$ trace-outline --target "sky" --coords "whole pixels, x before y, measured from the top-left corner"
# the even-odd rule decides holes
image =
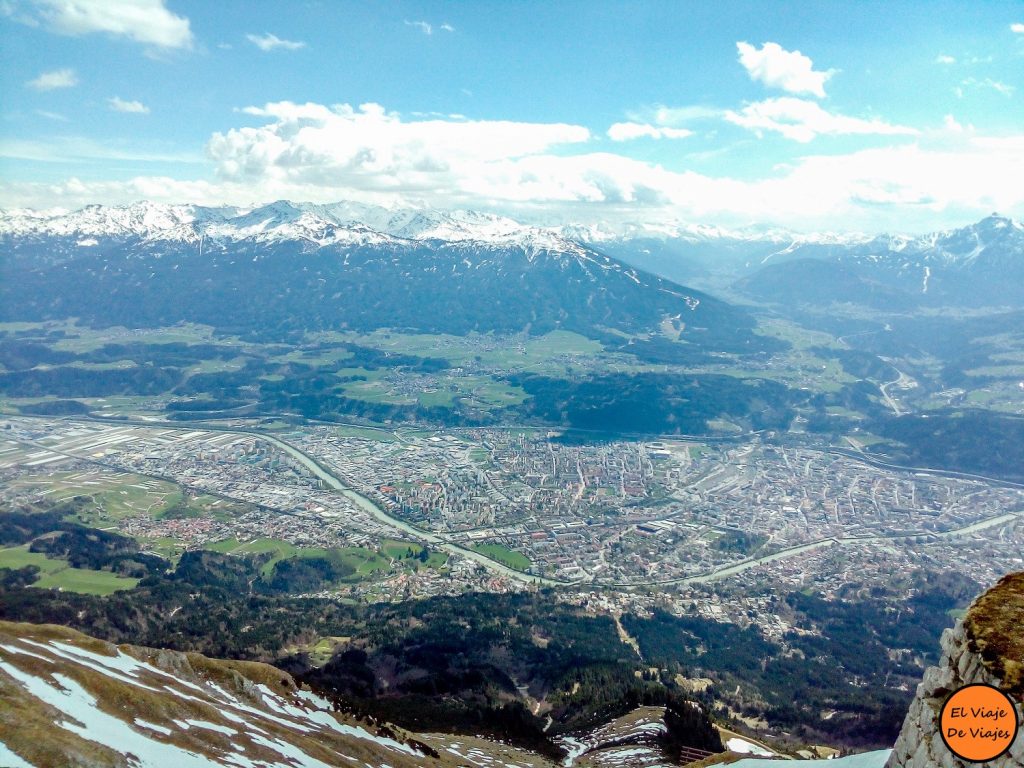
[[[1016,2],[604,2],[545,1],[395,2],[187,0],[0,0],[0,207],[53,208],[150,200],[175,203],[251,205],[282,199],[317,202],[352,200],[389,205],[484,209],[546,224],[615,222],[704,224],[728,227],[777,227],[803,231],[921,232],[964,225],[995,212],[1024,219],[1024,3]]]

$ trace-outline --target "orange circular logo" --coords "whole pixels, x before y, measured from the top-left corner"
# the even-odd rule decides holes
[[[1017,715],[1012,700],[1004,693],[995,687],[984,684],[972,684],[958,690],[949,697],[942,708],[939,719],[942,739],[952,753],[969,762],[982,762],[995,759],[1007,751],[1017,735],[1019,725]]]

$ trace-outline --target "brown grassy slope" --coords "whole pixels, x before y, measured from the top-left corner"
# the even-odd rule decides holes
[[[394,768],[448,768],[465,762],[446,748],[461,738],[456,736],[427,740],[440,756],[423,753],[413,754],[372,741],[367,735],[387,736],[405,744],[418,737],[396,727],[363,722],[329,712],[297,694],[295,681],[287,674],[267,664],[210,659],[202,655],[124,645],[118,647],[61,626],[0,622],[0,660],[10,672],[0,669],[0,742],[35,765],[45,768],[52,766],[128,767],[129,762],[115,744],[101,745],[60,726],[73,720],[30,693],[15,676],[29,675],[42,685],[66,690],[70,679],[96,700],[95,707],[155,742],[174,746],[208,758],[211,765],[225,764],[235,754],[254,762],[282,763],[283,752],[274,749],[275,741],[330,766],[390,765]],[[533,755],[482,740],[472,740],[479,765],[502,766],[508,762],[547,768],[552,764]],[[225,733],[206,727],[182,727],[186,720],[201,721],[231,732]],[[76,649],[106,657],[99,660],[75,655]],[[166,733],[136,724],[136,719],[171,731]],[[358,728],[362,737],[344,728]],[[135,667],[132,658],[146,665]]]
[[[1008,573],[992,588],[975,600],[964,618],[964,626],[971,641],[971,648],[981,655],[985,667],[1002,681],[1002,689],[1024,702],[1024,572]]]

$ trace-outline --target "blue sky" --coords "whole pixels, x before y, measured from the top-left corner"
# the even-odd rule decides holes
[[[1024,217],[1024,7],[1021,3],[479,2],[186,2],[182,0],[0,0],[0,205],[42,207],[125,202],[143,198],[174,202],[250,204],[285,198],[320,201],[354,199],[387,204],[478,207],[545,221],[681,222],[781,226],[797,229],[920,231],[963,224],[993,211]]]

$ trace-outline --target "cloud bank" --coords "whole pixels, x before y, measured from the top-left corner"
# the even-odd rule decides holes
[[[890,124],[878,119],[867,120],[830,113],[815,102],[791,97],[779,97],[745,105],[740,111],[727,111],[724,118],[730,122],[756,132],[774,131],[791,140],[806,143],[821,135],[914,135],[919,132],[912,128]]]
[[[954,215],[965,222],[994,210],[1019,215],[1024,209],[1024,136],[987,137],[952,120],[922,133],[888,124],[830,115],[811,101],[798,107],[804,122],[788,131],[898,133],[908,138],[897,146],[877,147],[835,155],[810,153],[749,180],[668,168],[598,148],[605,145],[583,125],[480,120],[451,117],[410,118],[375,104],[329,106],[313,103],[275,102],[239,110],[250,123],[211,135],[205,152],[215,176],[195,181],[146,175],[125,181],[85,181],[74,178],[60,184],[7,183],[0,185],[0,205],[74,206],[98,201],[123,202],[144,198],[174,202],[249,204],[283,198],[323,202],[350,199],[382,204],[481,208],[552,221],[691,221],[736,225],[764,222],[798,229],[849,228],[931,229]],[[737,120],[780,120],[794,110],[736,112]],[[24,157],[46,151],[46,147],[0,146],[0,155]],[[636,123],[625,132],[642,133],[646,124]]]

